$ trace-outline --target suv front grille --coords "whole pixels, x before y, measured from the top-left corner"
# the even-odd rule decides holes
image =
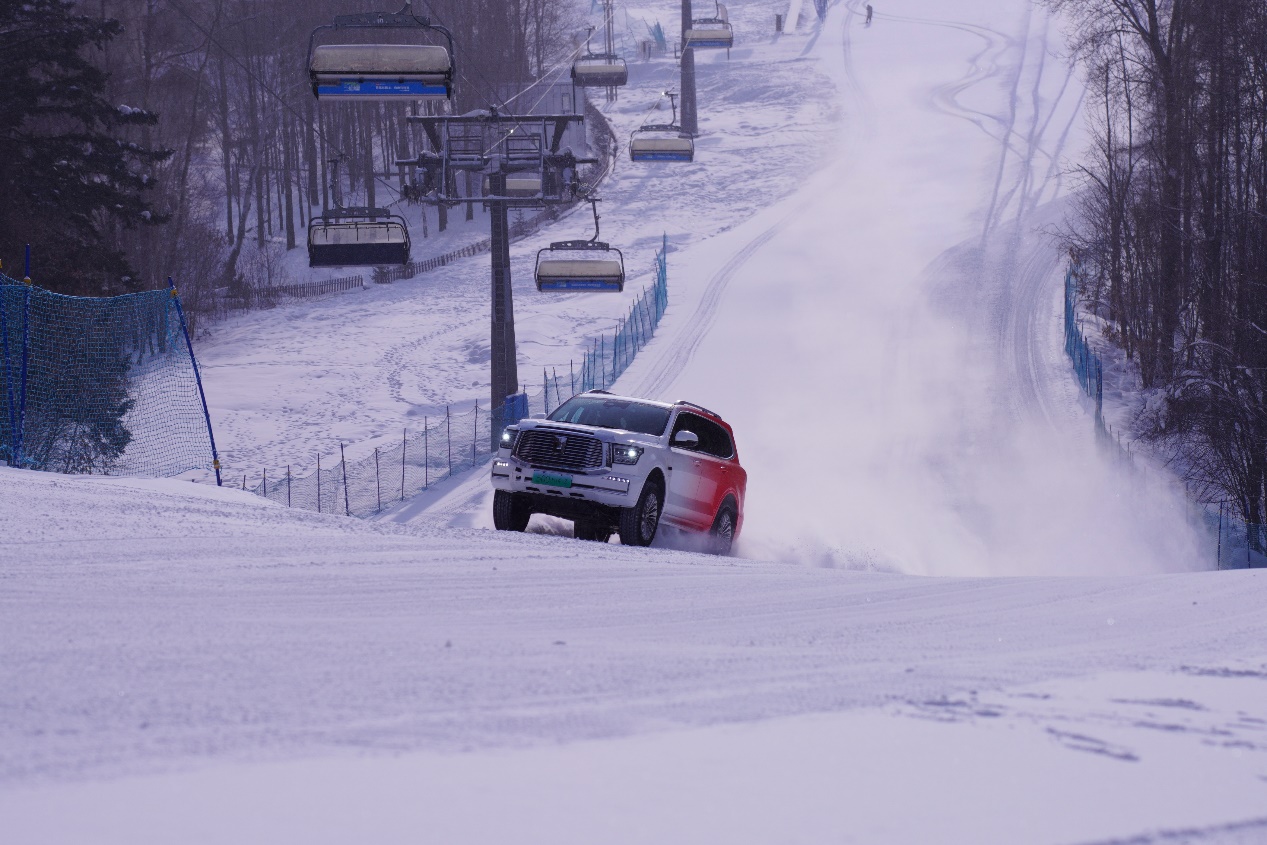
[[[578,470],[594,469],[603,466],[604,451],[602,442],[593,437],[568,431],[541,429],[521,432],[514,453],[521,459],[531,464],[561,469]]]

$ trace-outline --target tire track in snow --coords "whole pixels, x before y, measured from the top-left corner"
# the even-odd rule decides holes
[[[634,395],[650,398],[662,395],[676,380],[682,369],[691,359],[714,322],[723,294],[735,275],[755,253],[781,231],[790,213],[747,243],[711,278],[695,311],[678,330],[649,373],[638,385],[632,386]]]
[[[1011,92],[1009,96],[1009,106],[1005,137],[1009,138],[1014,134],[1019,104],[1019,83],[1025,67],[1028,49],[1031,13],[1027,5],[1024,24],[1025,36],[1021,42],[1021,54],[1011,81]],[[1001,145],[999,160],[980,242],[985,244],[996,225],[999,212],[999,195],[1006,170],[1010,142]]]

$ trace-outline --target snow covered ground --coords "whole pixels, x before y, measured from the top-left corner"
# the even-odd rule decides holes
[[[569,539],[372,523],[286,510],[238,492],[182,483],[36,476],[0,469],[6,544],[0,607],[0,813],[8,841],[24,843],[459,842],[1091,842],[1167,830],[1214,829],[1259,820],[1247,839],[1206,836],[1193,842],[1257,842],[1267,832],[1266,573],[1256,571],[1122,578],[924,578],[581,544]]]
[[[487,531],[487,483],[481,473],[373,523],[288,510],[240,492],[174,481],[71,478],[0,471],[0,831],[18,843],[463,842],[1264,843],[1267,832],[1267,574],[1197,572],[1211,556],[1177,496],[1137,484],[1095,453],[1085,408],[1060,353],[1060,254],[1039,230],[1061,221],[1065,156],[1077,155],[1080,84],[1061,55],[1058,26],[1022,0],[886,0],[866,28],[852,0],[776,39],[772,19],[789,1],[731,2],[737,49],[700,57],[701,152],[689,167],[620,165],[604,190],[604,233],[646,264],[662,230],[670,236],[670,313],[617,389],[662,398],[690,397],[732,420],[751,483],[740,559]],[[203,353],[213,414],[232,466],[294,462],[343,438],[368,442],[447,402],[482,397],[487,359],[484,259],[443,274],[244,318],[217,330]],[[538,297],[527,268],[538,244],[585,228],[576,215],[513,250],[523,373],[563,362],[624,312],[621,296]],[[610,116],[621,134],[639,124],[669,70],[637,63]],[[666,0],[626,11],[673,28],[676,5]]]

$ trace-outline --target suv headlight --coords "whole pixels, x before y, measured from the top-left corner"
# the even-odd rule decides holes
[[[633,465],[637,463],[644,451],[643,447],[616,444],[612,444],[612,462],[615,464]]]
[[[500,448],[513,450],[515,444],[519,433],[516,429],[507,428],[503,430],[500,439]]]

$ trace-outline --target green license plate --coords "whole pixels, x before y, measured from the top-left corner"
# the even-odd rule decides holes
[[[573,480],[571,476],[564,475],[545,472],[534,472],[532,479],[532,484],[569,488],[573,486]]]

